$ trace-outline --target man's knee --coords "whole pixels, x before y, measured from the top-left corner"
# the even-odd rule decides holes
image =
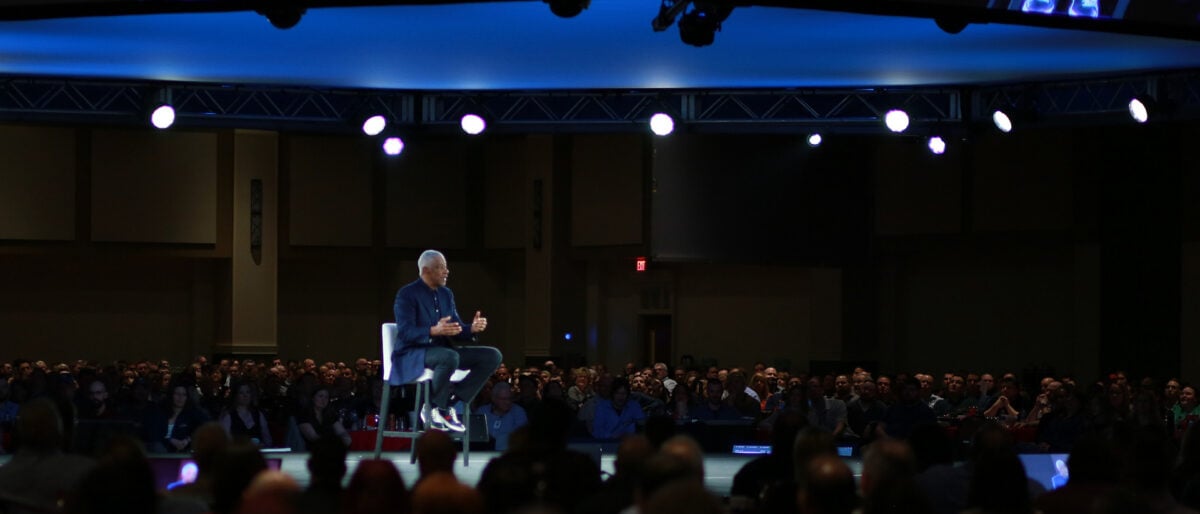
[[[497,348],[491,347],[486,347],[489,351],[487,355],[487,362],[492,365],[494,370],[501,362],[503,358],[501,352]]]

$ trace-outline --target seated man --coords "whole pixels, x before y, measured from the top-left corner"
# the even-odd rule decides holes
[[[397,347],[392,356],[394,364],[390,385],[400,385],[416,380],[427,367],[434,371],[430,386],[431,426],[436,429],[466,431],[452,407],[450,378],[456,369],[470,370],[466,378],[455,387],[456,400],[470,402],[479,393],[486,381],[500,364],[501,354],[496,348],[483,346],[455,346],[454,341],[475,341],[475,336],[486,329],[487,321],[478,310],[469,326],[463,323],[457,312],[452,291],[446,287],[449,272],[444,254],[434,250],[425,250],[418,259],[419,279],[401,288],[396,295],[394,311],[397,328]]]

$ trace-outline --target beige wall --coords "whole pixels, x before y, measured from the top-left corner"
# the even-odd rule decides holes
[[[71,240],[75,239],[77,146],[76,131],[71,128],[0,126],[0,239],[21,240]]]
[[[465,144],[459,139],[430,138],[418,144],[410,144],[399,158],[388,159],[385,167],[387,186],[387,245],[414,248],[465,248],[467,235],[467,188]]]
[[[671,315],[674,325],[674,357],[687,354],[731,364],[786,359],[799,369],[813,360],[878,359],[884,368],[1022,368],[1030,364],[1050,364],[1086,375],[1098,365],[1101,253],[1091,233],[1095,232],[1094,177],[1076,168],[1074,136],[1033,137],[1012,148],[1007,141],[984,139],[971,153],[934,161],[903,143],[887,142],[876,151],[875,202],[878,243],[872,266],[878,271],[878,347],[852,356],[842,338],[847,314],[841,272],[836,269],[696,263],[658,266],[645,276],[632,273],[632,259],[643,252],[643,141],[640,136],[499,136],[471,145],[446,136],[413,141],[400,160],[380,160],[377,148],[356,138],[0,126],[0,154],[10,159],[0,170],[0,358],[186,358],[227,340],[253,346],[275,344],[282,356],[348,359],[377,353],[378,323],[390,320],[394,290],[415,277],[415,254],[428,246],[446,250],[462,316],[481,309],[492,322],[486,342],[499,346],[511,364],[537,352],[574,353],[611,365],[641,359],[646,351],[637,327],[641,314]],[[1197,375],[1195,310],[1200,303],[1200,223],[1196,157],[1184,158],[1181,347],[1184,376]],[[278,248],[274,265],[267,245],[260,263],[246,257],[245,189],[250,177],[262,177],[268,193],[265,219],[292,243]],[[534,178],[543,178],[543,249],[531,248],[531,188]],[[640,298],[646,283],[659,282],[673,294],[669,309],[645,309]],[[584,325],[576,344],[559,344],[556,321],[577,316]],[[575,269],[585,270],[584,293],[555,305],[555,287],[572,287]],[[49,142],[79,138],[64,151]],[[474,176],[483,181],[482,191],[470,193]],[[569,240],[554,239],[562,223]]]
[[[639,331],[638,318],[642,315],[671,315],[673,323],[673,362],[684,355],[691,355],[698,360],[715,359],[723,366],[748,365],[758,361],[789,362],[793,369],[806,369],[810,360],[836,360],[842,358],[840,277],[836,270],[816,268],[739,265],[687,264],[661,265],[644,274],[635,273],[628,265],[593,265],[596,313],[590,316],[599,325],[586,327],[586,334],[595,333],[596,359],[612,367],[630,361],[645,363],[648,355],[647,344]],[[642,300],[643,290],[666,288],[672,300],[670,309],[646,309]]]
[[[363,138],[308,136],[290,136],[285,138],[286,166],[289,179],[288,241],[291,245],[310,246],[359,247],[371,246],[372,240],[372,177],[373,157],[379,149]]]
[[[92,132],[91,181],[92,241],[215,244],[217,240],[217,180],[217,136],[213,133],[176,131],[168,132],[151,132],[143,130],[101,130]]]

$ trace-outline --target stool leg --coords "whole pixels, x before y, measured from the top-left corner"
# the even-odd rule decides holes
[[[464,402],[464,416],[463,420],[465,425],[465,431],[463,435],[463,447],[464,467],[469,467],[470,440],[471,420],[471,409],[470,402]]]
[[[411,438],[412,443],[410,447],[410,464],[416,462],[416,440],[427,428],[426,423],[422,421],[421,415],[425,414],[426,419],[431,419],[428,410],[428,404],[430,393],[430,381],[417,382],[417,388],[416,397],[414,405],[414,420],[412,432],[416,434]]]
[[[388,411],[390,400],[391,386],[385,381],[383,385],[382,398],[380,408],[380,421],[376,428],[376,438],[374,452],[374,458],[379,459],[381,455],[386,420],[388,415]]]

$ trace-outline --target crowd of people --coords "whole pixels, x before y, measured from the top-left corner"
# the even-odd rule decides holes
[[[337,505],[321,512],[373,508],[372,502],[394,501],[399,512],[435,512],[454,504],[456,512],[509,512],[540,504],[561,512],[620,512],[629,508],[667,512],[686,504],[691,511],[786,512],[948,512],[1123,512],[1178,511],[1200,507],[1200,446],[1193,439],[1200,414],[1194,387],[1176,379],[1131,381],[1120,371],[1090,382],[1067,376],[1024,377],[969,372],[880,374],[860,368],[841,373],[792,373],[760,362],[743,368],[643,366],[631,363],[616,371],[597,365],[565,369],[548,360],[542,366],[499,367],[473,402],[474,411],[484,414],[498,457],[489,463],[477,487],[467,487],[452,477],[453,445],[433,430],[417,441],[423,475],[409,487],[389,465],[363,463],[343,492],[341,476],[325,481],[312,463],[313,486],[339,492],[319,502],[286,502],[286,512],[302,512],[306,505]],[[352,363],[200,358],[178,368],[165,361],[48,363],[21,359],[0,366],[0,427],[3,452],[16,451],[9,464],[0,467],[0,495],[21,490],[36,473],[22,472],[22,451],[71,459],[71,472],[57,473],[50,483],[62,491],[88,492],[89,479],[116,488],[88,472],[110,466],[138,467],[135,456],[145,452],[204,454],[216,450],[244,466],[260,448],[283,447],[308,450],[312,460],[344,461],[351,431],[406,424],[403,413],[413,410],[411,395],[396,394],[399,420],[378,420],[382,363],[361,358]],[[750,462],[737,476],[724,504],[703,489],[703,453],[713,449],[696,441],[684,427],[718,421],[752,428],[753,435],[773,447],[770,454]],[[1048,493],[1028,482],[1016,454],[1032,452],[1070,453],[1068,486]],[[86,455],[72,454],[72,430],[90,421],[127,428]],[[569,441],[607,441],[617,447],[616,473],[604,480],[597,465],[589,456],[569,450]],[[240,496],[216,501],[220,487],[202,493],[202,510],[173,512],[234,512],[251,502],[252,477],[242,473]],[[428,483],[433,495],[453,493],[451,500],[419,500],[427,462],[450,475]],[[837,453],[838,446],[863,452],[863,473],[857,482]],[[263,488],[293,499],[305,493],[275,474]],[[200,466],[201,483],[215,488],[218,457]],[[357,482],[361,479],[399,482],[398,488]]]

